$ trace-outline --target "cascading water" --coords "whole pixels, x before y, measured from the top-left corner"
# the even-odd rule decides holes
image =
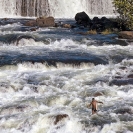
[[[68,0],[70,1],[66,0],[1,0],[0,4],[0,8],[2,12],[0,17],[6,16],[10,17],[15,16],[25,16],[29,17],[42,16],[49,16],[49,15],[53,16],[57,18],[73,18],[77,12],[85,11],[88,15],[113,15],[113,11],[112,0]]]
[[[113,15],[113,11],[114,9],[112,4],[112,0],[71,0],[67,1],[65,0],[59,1],[61,0],[53,0],[55,1],[49,0],[50,7],[52,16],[63,18],[65,17],[66,18],[73,18],[77,12],[81,12],[84,11],[89,15],[93,15],[91,16],[98,15]]]
[[[10,17],[18,15],[20,15],[20,11],[21,10],[17,9],[17,0],[1,0],[0,3],[0,8],[1,14],[0,12],[0,17],[10,16]]]
[[[88,27],[78,26],[75,27],[76,20],[70,19],[63,19],[63,17],[71,17],[73,18],[76,13],[84,10],[88,14],[109,15],[113,13],[111,0],[56,0],[1,0],[0,4],[1,14],[0,22],[0,133],[133,133],[133,51],[133,44],[132,40],[119,39],[117,34],[111,34],[105,35],[104,33],[92,35],[88,34]],[[36,20],[33,18],[22,18],[23,16],[40,16],[43,15],[50,15],[57,17],[55,20],[59,26],[57,27],[32,27],[24,24],[30,21],[30,22]],[[92,108],[87,108],[93,97],[97,100],[103,102],[103,104],[98,103],[98,109],[97,114],[92,115]],[[59,24],[70,24],[75,26],[73,28],[65,28]],[[13,16],[20,16],[20,18],[4,18]],[[57,18],[62,16],[62,20]]]

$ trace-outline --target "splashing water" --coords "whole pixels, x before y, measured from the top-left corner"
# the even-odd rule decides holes
[[[133,46],[130,42],[125,46],[121,45],[122,39],[120,42],[116,39],[116,35],[104,36],[106,35],[89,35],[83,36],[75,33],[76,29],[48,28],[41,28],[36,31],[23,30],[24,26],[19,23],[3,25],[0,26],[0,105],[0,132],[3,133],[79,133],[129,133],[133,132],[133,82],[132,78],[133,68],[133,51],[132,53]],[[87,108],[88,105],[93,97],[105,104],[98,104],[98,115],[91,115],[91,108]],[[100,41],[96,39],[100,37]],[[107,39],[111,40],[106,42]]]

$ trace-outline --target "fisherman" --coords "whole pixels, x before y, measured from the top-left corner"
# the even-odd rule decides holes
[[[96,102],[95,98],[92,98],[92,102],[88,105],[88,109],[91,105],[92,107],[92,114],[95,114],[97,111],[97,103],[102,103],[103,105],[103,102],[97,101]]]

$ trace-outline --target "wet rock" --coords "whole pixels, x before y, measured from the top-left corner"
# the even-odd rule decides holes
[[[31,20],[29,21],[24,24],[25,26],[29,26],[33,27],[37,25],[36,20]]]
[[[101,20],[102,23],[106,23],[111,21],[107,18],[105,17],[102,17]]]
[[[18,46],[19,45],[19,41],[22,39],[34,39],[35,40],[32,36],[24,35],[20,35],[22,36],[18,36],[16,39],[16,45]]]
[[[124,39],[133,39],[133,31],[121,31],[120,33],[119,31],[118,37]]]
[[[124,77],[119,76],[115,76],[115,79],[122,79]]]
[[[95,30],[99,32],[103,31],[104,29],[104,27],[101,21],[98,17],[94,17],[92,20],[91,30]]]
[[[131,109],[129,108],[122,108],[115,110],[115,113],[118,114],[126,114],[124,113],[132,114],[133,113]]]
[[[66,28],[71,28],[71,25],[69,24],[63,24],[63,26],[61,27]]]
[[[54,123],[55,125],[63,119],[69,117],[67,114],[60,114],[56,116],[55,119]]]
[[[55,26],[54,18],[52,17],[40,17],[36,19],[37,26],[42,27],[51,27]]]
[[[101,21],[98,17],[94,17],[92,20],[93,23],[101,23]]]
[[[130,78],[133,78],[133,74],[131,74],[126,77]]]
[[[9,19],[7,18],[3,18],[4,21],[7,21]]]
[[[109,84],[110,86],[113,85],[121,86],[124,85],[133,84],[133,79],[116,79],[112,80]]]
[[[102,96],[104,94],[100,92],[97,92],[92,95],[95,97]]]
[[[30,28],[30,31],[35,31],[39,28],[34,27],[36,28]]]
[[[75,19],[77,22],[77,24],[82,25],[86,27],[90,25],[92,23],[91,20],[88,15],[84,12],[80,12],[75,15]]]
[[[120,67],[119,69],[120,69],[124,70],[128,68],[126,67]]]
[[[31,20],[25,23],[24,25],[26,26],[30,26],[35,27],[33,26],[44,27],[51,27],[55,26],[54,18],[52,17],[40,17],[35,20]]]

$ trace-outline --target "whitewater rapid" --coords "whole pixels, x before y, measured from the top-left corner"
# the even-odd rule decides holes
[[[123,85],[114,84],[113,79],[132,80],[133,66],[133,49],[132,42],[127,42],[127,40],[118,40],[116,35],[88,35],[86,36],[77,34],[78,29],[48,28],[40,28],[35,31],[30,31],[30,27],[24,27],[19,21],[12,24],[1,25],[0,28],[0,101],[0,132],[3,133],[76,133],[133,133],[133,82]],[[91,101],[94,96],[97,100],[101,101],[105,104],[98,104],[98,115],[91,115],[91,108],[87,108],[87,106]],[[68,117],[64,118],[56,124],[55,123],[56,115],[66,114]]]

